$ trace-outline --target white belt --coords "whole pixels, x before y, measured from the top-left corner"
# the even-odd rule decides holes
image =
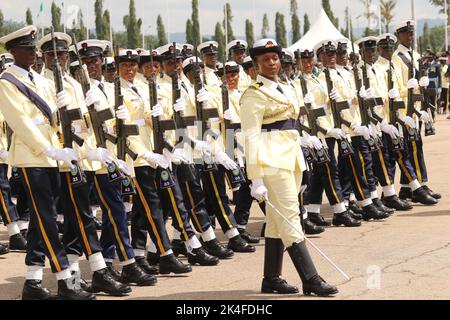
[[[145,120],[143,119],[137,119],[139,120],[135,120],[134,122],[138,127],[142,127],[145,126]]]
[[[43,125],[48,124],[48,120],[47,122],[46,119],[35,117],[37,118],[33,118],[31,119],[33,123],[33,124],[38,125]]]
[[[75,134],[86,133],[88,133],[89,135],[90,131],[89,128],[84,128],[80,125],[74,124],[72,124],[72,129]]]

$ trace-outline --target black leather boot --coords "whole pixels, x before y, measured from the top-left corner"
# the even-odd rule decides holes
[[[97,231],[101,231],[102,229],[102,222],[100,221],[95,217],[93,219],[95,227]]]
[[[355,201],[350,201],[349,204],[348,209],[352,211],[357,214],[362,214],[363,212],[363,210],[359,207],[358,206]]]
[[[244,240],[251,244],[258,244],[260,241],[260,239],[252,236],[246,229],[240,229],[238,228],[239,233]]]
[[[178,257],[180,255],[187,256],[188,254],[186,247],[183,241],[178,239],[174,239],[173,241],[172,239],[172,249],[175,255],[176,256]]]
[[[228,249],[220,243],[217,239],[215,239],[205,242],[201,241],[204,248],[210,255],[218,257],[220,259],[228,259],[233,257],[234,256],[234,252],[232,250]]]
[[[320,214],[312,212],[309,212],[308,215],[309,220],[315,224],[315,225],[323,227],[327,227],[331,226],[331,223],[325,220]]]
[[[9,238],[9,249],[11,250],[22,251],[26,251],[27,246],[27,242],[25,238],[23,237],[21,233],[19,233],[14,235]]]
[[[78,285],[77,285],[75,280],[72,276],[71,278],[63,280],[58,280],[58,298],[61,300],[96,300],[95,295],[84,290]]]
[[[93,272],[92,282],[90,292],[95,293],[103,292],[109,295],[114,296],[122,296],[132,292],[130,287],[115,280],[109,272],[107,268],[106,268]]]
[[[22,291],[22,300],[54,300],[58,297],[56,296],[51,294],[50,290],[42,286],[42,281],[40,280],[26,280]]]
[[[410,188],[406,188],[402,187],[400,190],[399,194],[399,198],[403,200],[411,200],[412,198],[412,192]]]
[[[375,205],[371,204],[370,205],[363,207],[363,218],[365,221],[369,221],[372,219],[376,220],[380,220],[385,219],[389,217],[389,214],[386,213],[379,210]]]
[[[120,282],[124,284],[134,284],[138,286],[153,286],[156,284],[157,280],[155,276],[146,273],[138,266],[136,262],[125,266],[123,266],[121,275]]]
[[[320,234],[324,232],[325,232],[325,228],[320,226],[318,226],[311,221],[310,222],[309,218],[303,220],[304,230],[305,234],[309,235],[313,235]]]
[[[262,283],[261,292],[264,293],[292,294],[295,294],[299,292],[298,288],[294,286],[289,285],[285,280],[281,278],[283,260],[284,246],[281,239],[266,238],[265,243],[264,268],[264,277]]]
[[[376,199],[372,199],[373,204],[381,211],[382,211],[390,215],[392,215],[395,211],[395,210],[384,205],[382,201],[378,198],[374,198]]]
[[[10,252],[9,251],[8,245],[4,244],[0,244],[0,255],[4,255]]]
[[[300,242],[302,243],[297,243],[287,249],[287,250],[298,273],[302,281],[303,285],[303,294],[308,295],[315,294],[319,296],[328,296],[333,295],[338,293],[338,289],[334,286],[327,283],[319,276],[311,258],[308,251],[304,241]]]
[[[256,251],[256,248],[247,243],[240,235],[237,235],[229,240],[228,246],[228,250],[229,248],[235,252],[242,253],[252,253]]]
[[[159,264],[160,260],[160,255],[157,253],[148,252],[147,255],[147,261],[150,265],[155,266],[157,266]]]
[[[396,195],[395,195],[387,197],[383,197],[382,200],[385,206],[394,209],[398,211],[408,211],[414,208],[413,207],[413,206],[407,202],[398,198]]]
[[[24,229],[20,230],[20,232],[23,238],[26,239],[27,239],[28,231],[28,229]]]
[[[358,221],[361,221],[363,218],[362,214],[354,213],[352,210],[348,209],[347,210],[350,216],[354,219]]]
[[[195,265],[197,264],[201,266],[214,266],[218,264],[219,262],[219,258],[215,256],[208,254],[206,250],[202,247],[194,249],[192,251],[188,253],[188,261],[191,265]]]
[[[334,214],[333,220],[332,223],[334,226],[340,226],[344,225],[346,227],[360,227],[361,225],[361,221],[355,219],[346,211],[338,214]]]
[[[136,262],[141,269],[148,274],[153,275],[157,275],[159,272],[158,267],[153,265],[150,265],[146,259],[145,257],[135,257]]]
[[[427,191],[430,196],[437,200],[441,199],[442,197],[442,195],[433,191],[426,185],[424,185],[423,188]]]
[[[188,264],[183,264],[174,254],[170,254],[170,255],[160,257],[159,266],[159,273],[165,275],[163,274],[168,274],[172,273],[177,274],[183,274],[187,273],[192,272],[192,267]]]
[[[260,233],[261,238],[264,238],[265,236],[266,223],[264,221],[261,231],[261,235]]]
[[[415,203],[420,203],[424,205],[434,205],[438,203],[438,201],[429,194],[424,187],[420,187],[413,192],[412,197],[412,202]]]
[[[106,262],[107,267],[108,271],[114,280],[121,282],[120,281],[121,273],[114,267],[112,262]]]

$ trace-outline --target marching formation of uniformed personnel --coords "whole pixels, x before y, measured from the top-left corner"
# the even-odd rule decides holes
[[[99,291],[116,297],[130,294],[132,285],[155,286],[158,274],[188,274],[198,265],[220,268],[220,259],[232,259],[236,253],[253,253],[260,240],[246,230],[253,204],[258,204],[266,217],[261,235],[265,240],[263,293],[296,294],[300,290],[281,279],[283,254],[286,248],[301,279],[303,293],[329,297],[339,291],[320,277],[305,245],[305,235],[324,233],[329,226],[360,227],[364,221],[388,219],[395,211],[413,210],[413,203],[436,205],[442,196],[429,189],[422,135],[434,135],[434,111],[438,105],[442,111],[448,104],[447,66],[433,69],[414,49],[415,21],[405,21],[397,26],[396,33],[359,39],[354,45],[346,39],[321,40],[316,45],[293,52],[282,48],[272,39],[258,40],[251,49],[244,40],[233,40],[225,46],[228,61],[218,62],[219,43],[207,41],[198,45],[172,43],[149,50],[134,48],[113,50],[111,42],[96,39],[79,41],[64,33],[52,31],[37,42],[37,27],[27,26],[0,39],[10,53],[1,55],[0,66],[0,214],[9,236],[9,245],[0,245],[0,254],[7,254],[9,250],[26,251],[27,272],[22,294],[23,299],[61,299],[92,300]],[[58,281],[58,296],[53,295],[42,283],[46,257]],[[89,284],[81,277],[79,261],[84,254],[89,264],[93,279]],[[334,214],[331,222],[320,215],[324,190]],[[224,246],[216,237],[216,221],[229,242]],[[401,191],[397,194],[394,182],[397,165],[401,173]],[[441,91],[429,83],[434,71],[439,74]],[[101,209],[101,224],[96,219],[92,207],[95,202]],[[117,270],[116,258],[122,270]]]

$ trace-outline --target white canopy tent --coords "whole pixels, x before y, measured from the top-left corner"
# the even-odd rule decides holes
[[[295,52],[299,49],[313,49],[315,45],[322,41],[330,39],[334,40],[345,39],[349,39],[341,34],[338,29],[334,26],[327,15],[322,8],[321,11],[316,21],[311,27],[310,29],[299,41],[288,48],[291,52]]]

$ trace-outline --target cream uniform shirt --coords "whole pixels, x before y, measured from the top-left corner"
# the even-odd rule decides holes
[[[257,77],[256,84],[248,88],[244,93],[241,99],[241,109],[246,111],[241,113],[241,120],[242,130],[245,136],[245,150],[247,173],[249,179],[263,178],[268,171],[265,170],[281,169],[292,171],[299,169],[302,171],[306,171],[306,165],[301,148],[300,141],[300,136],[298,130],[262,132],[262,125],[269,124],[290,119],[297,120],[299,113],[299,105],[291,86],[275,82],[261,76]],[[283,93],[276,89],[278,87],[282,88]]]
[[[8,164],[19,168],[24,167],[57,167],[58,165],[56,161],[49,158],[43,152],[52,146],[58,149],[60,146],[57,135],[57,128],[53,126],[39,109],[11,83],[5,80],[0,80],[0,110],[8,124],[14,132],[12,136],[11,146],[8,159]],[[51,90],[49,82],[44,78],[33,70],[30,71],[34,78],[34,84],[28,76],[28,71],[17,66],[13,65],[4,72],[11,74],[46,101],[50,108],[54,119],[57,110]]]
[[[87,107],[84,101],[84,96],[81,85],[77,81],[67,74],[63,74],[63,87],[65,92],[70,96],[71,100],[68,110],[80,108],[83,118],[83,119],[74,121],[72,124],[72,128],[73,132],[83,139],[84,143],[81,147],[76,143],[74,141],[72,148],[76,151],[80,158],[79,164],[82,170],[89,171],[96,171],[101,168],[101,164],[95,160],[95,162],[87,160],[87,153],[96,147],[95,138],[92,132],[88,128],[84,117],[87,115]],[[43,75],[49,81],[51,90],[54,96],[55,102],[56,104],[56,90],[54,80],[53,73],[50,69],[46,69]],[[69,172],[70,168],[65,164],[60,162],[60,172]],[[62,140],[61,142],[61,148],[63,148]]]

